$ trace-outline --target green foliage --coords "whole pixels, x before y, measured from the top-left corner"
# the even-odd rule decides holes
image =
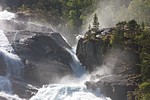
[[[141,66],[142,68],[141,73],[143,77],[143,81],[145,81],[150,80],[150,31],[145,29],[140,36],[138,40],[139,40],[139,45],[142,47],[140,55],[142,62],[141,61]]]
[[[141,98],[140,100],[149,100],[150,96],[150,83],[149,82],[146,82],[142,83],[139,87],[139,88],[141,95],[140,94]]]
[[[149,82],[146,82],[142,83],[139,87],[139,88],[142,92],[143,93],[148,94],[146,93],[150,93],[150,83]]]
[[[116,30],[114,36],[112,39],[112,43],[111,41],[113,48],[121,48],[122,46],[124,34],[122,30],[119,28],[117,29]]]
[[[124,35],[124,27],[126,24],[126,22],[120,22],[116,24],[117,28],[116,27],[114,34],[115,32],[114,37],[113,35],[110,41],[111,45],[112,43],[113,48],[122,48],[123,41]]]
[[[97,14],[95,12],[93,19],[93,31],[96,32],[99,28],[99,23]]]
[[[128,26],[129,30],[130,33],[135,35],[135,34],[139,32],[139,27],[140,27],[135,20],[132,20],[128,22]]]

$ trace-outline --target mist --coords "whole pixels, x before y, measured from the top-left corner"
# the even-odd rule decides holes
[[[147,8],[143,5],[146,5],[146,0],[145,2],[141,0],[138,1],[134,0],[99,0],[99,1],[96,5],[95,3],[93,8],[90,8],[95,10],[93,12],[89,14],[88,12],[89,11],[85,10],[85,15],[87,15],[86,19],[83,22],[82,30],[84,30],[80,33],[84,34],[87,30],[90,23],[92,27],[92,25],[93,17],[95,13],[96,13],[99,19],[99,28],[102,29],[102,28],[115,27],[115,25],[119,22],[124,21],[128,21],[133,19],[137,21],[137,22],[141,24],[143,22],[148,24],[146,20],[149,20],[148,15],[149,17],[148,8],[144,10],[144,7]],[[88,14],[86,14],[87,12]]]

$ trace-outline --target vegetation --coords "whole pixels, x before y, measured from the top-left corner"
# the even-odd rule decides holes
[[[99,28],[99,23],[97,14],[95,12],[94,18],[93,16],[92,29],[90,24],[89,24],[88,30],[85,35],[84,38],[86,38],[88,40],[96,39],[95,36],[97,35],[94,35],[98,32]]]
[[[139,77],[138,81],[139,87],[138,91],[136,91],[136,97],[140,100],[148,100],[149,97],[150,99],[150,29],[144,25],[141,25],[141,26],[134,20],[129,21],[127,22],[125,21],[117,23],[115,28],[114,28],[107,34],[103,35],[102,34],[98,27],[99,25],[98,18],[96,14],[95,14],[93,18],[93,25],[92,29],[89,25],[89,29],[85,35],[85,40],[96,40],[99,38],[101,38],[103,41],[103,46],[104,50],[103,53],[108,50],[105,49],[113,49],[117,48],[118,49],[122,51],[120,52],[127,52],[129,53],[131,57],[130,57],[132,63],[124,61],[123,61],[128,67],[128,69],[132,69],[130,70],[134,72],[135,75]],[[96,35],[101,35],[100,37],[96,37],[98,36]],[[135,57],[132,58],[132,55],[133,56]],[[140,81],[141,79],[142,78],[142,81]],[[96,30],[91,30],[94,29]],[[130,72],[129,70],[128,72]],[[140,77],[141,75],[142,77]]]
[[[144,100],[148,100],[150,97],[150,83],[146,82],[142,83],[139,87],[139,89],[141,93],[141,99]]]
[[[97,34],[101,35],[102,36],[98,38],[103,38],[103,45],[105,49],[104,51],[106,51],[106,49],[111,49],[116,48],[121,50],[121,52],[128,52],[130,55],[135,57],[134,60],[135,58],[134,64],[131,65],[129,64],[130,69],[134,69],[132,71],[139,76],[143,76],[138,79],[142,78],[142,81],[137,81],[139,82],[136,84],[139,84],[139,89],[136,91],[135,96],[139,100],[148,100],[149,97],[150,99],[150,29],[139,25],[135,20],[132,20],[128,22],[125,21],[121,22],[118,23],[111,33],[104,35],[101,34],[101,32],[97,33],[98,31],[92,34],[98,35]],[[88,37],[87,39],[92,39],[96,40],[98,37],[94,37],[93,39],[92,35],[91,35],[86,36],[85,34],[85,38]],[[95,16],[94,19],[92,20],[95,20]],[[95,27],[94,25],[93,28]],[[105,47],[108,46],[110,47]],[[124,64],[126,63],[125,61]]]
[[[95,14],[93,20],[93,31],[96,32],[98,31],[99,27],[99,23],[98,19],[97,14]]]

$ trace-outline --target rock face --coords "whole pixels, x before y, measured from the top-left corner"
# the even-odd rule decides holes
[[[57,81],[57,78],[62,77],[67,74],[70,74],[72,71],[69,64],[72,60],[72,58],[70,54],[66,49],[71,49],[71,48],[65,41],[61,36],[59,33],[54,33],[48,34],[50,33],[45,33],[26,31],[21,31],[16,34],[15,42],[14,40],[13,46],[15,51],[18,55],[23,61],[25,65],[24,78],[30,83],[38,85],[47,84]],[[7,35],[9,38],[10,33],[8,33]]]
[[[139,77],[137,76],[133,79],[129,79],[132,77],[127,75],[123,76],[121,74],[119,75],[105,75],[99,76],[101,75],[96,75],[92,77],[91,76],[91,81],[89,81],[85,82],[85,86],[86,85],[88,89],[95,91],[97,90],[95,89],[99,89],[102,94],[106,96],[111,98],[113,100],[127,100],[127,93],[130,91],[134,91],[135,88],[139,86],[138,85],[134,83],[141,80],[138,80]],[[100,80],[95,82],[96,81],[93,81],[96,79],[96,80]]]
[[[101,39],[91,40],[87,40],[83,38],[81,38],[78,42],[77,48],[77,52],[76,53],[78,58],[83,65],[84,66],[90,71],[92,71],[96,66],[100,66],[102,63],[102,41]]]

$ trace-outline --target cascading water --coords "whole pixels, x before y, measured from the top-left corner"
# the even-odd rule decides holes
[[[12,85],[9,79],[9,77],[21,78],[22,74],[22,72],[23,68],[24,68],[20,58],[15,54],[12,52],[14,52],[12,47],[11,46],[11,45],[8,40],[6,36],[2,30],[0,30],[0,53],[1,63],[1,67],[3,67],[5,69],[6,73],[6,75],[4,76],[0,76],[0,92],[3,92],[12,93]],[[6,12],[8,11],[2,11],[4,12],[0,12],[0,20],[12,20],[10,19],[14,18],[15,15],[12,13]]]
[[[15,54],[11,53],[13,52],[13,49],[10,44],[8,40],[3,31],[0,31],[0,40],[1,38],[0,43],[0,56],[2,60],[3,58],[4,66],[6,66],[7,74],[7,75],[11,75],[16,77],[20,77],[23,75],[21,75],[22,73],[23,65],[20,58]]]
[[[100,91],[99,89],[95,91],[90,90],[86,90],[88,89],[81,83],[84,83],[83,79],[84,80],[89,76],[89,75],[90,74],[86,73],[86,71],[84,67],[81,64],[76,56],[74,51],[72,50],[70,50],[66,48],[66,49],[71,55],[73,60],[70,64],[71,67],[76,75],[75,82],[73,79],[72,82],[66,82],[70,80],[68,79],[64,79],[63,82],[64,80],[66,84],[55,84],[45,85],[40,89],[39,90],[37,94],[30,99],[31,100],[111,100],[110,98],[106,97],[101,94],[100,95]],[[83,75],[83,74],[87,74],[84,76]],[[81,77],[82,75],[83,77]],[[86,75],[87,77],[85,77]],[[72,84],[73,83],[75,84]]]
[[[73,60],[70,64],[71,67],[75,73],[77,77],[81,77],[82,75],[86,73],[86,71],[84,67],[82,66],[75,53],[73,50],[70,50],[66,48],[66,49],[71,55]]]
[[[110,100],[110,99],[105,97],[101,95],[97,95],[86,89],[85,86],[80,85],[68,84],[70,85],[58,84],[52,84],[54,85],[44,86],[43,85],[43,89],[42,87],[37,94],[30,99],[31,100]]]
[[[0,76],[0,91],[2,91],[8,93],[12,93],[12,85],[10,81],[7,77]]]
[[[67,81],[67,84],[55,84],[45,85],[41,88],[38,90],[37,94],[30,98],[32,99],[29,100],[110,100],[110,99],[100,94],[100,90],[99,89],[98,93],[95,93],[86,89],[86,87],[82,84],[78,84],[80,83],[84,83],[83,81],[84,80],[80,77],[84,75],[82,74],[87,74],[86,71],[82,65],[81,65],[74,52],[71,50],[66,49],[71,55],[73,60],[70,64],[70,65],[77,77],[78,82],[76,82],[75,81],[73,85],[71,81],[70,83],[68,82],[73,80],[66,80],[68,79],[64,80]],[[9,94],[13,92],[12,89],[12,84],[9,79],[10,77],[14,77],[21,78],[23,69],[24,68],[20,58],[14,53],[13,49],[10,44],[8,40],[3,31],[0,31],[0,56],[5,67],[6,71],[7,74],[4,76],[0,76],[0,97],[4,97],[9,100],[23,100],[17,97],[19,96],[14,96],[6,94],[6,93],[10,93]],[[4,12],[0,12],[0,20],[12,20],[15,16],[15,14],[7,12],[8,11],[2,11]],[[84,76],[88,76],[90,75],[86,75]],[[81,79],[82,81],[80,81]]]

